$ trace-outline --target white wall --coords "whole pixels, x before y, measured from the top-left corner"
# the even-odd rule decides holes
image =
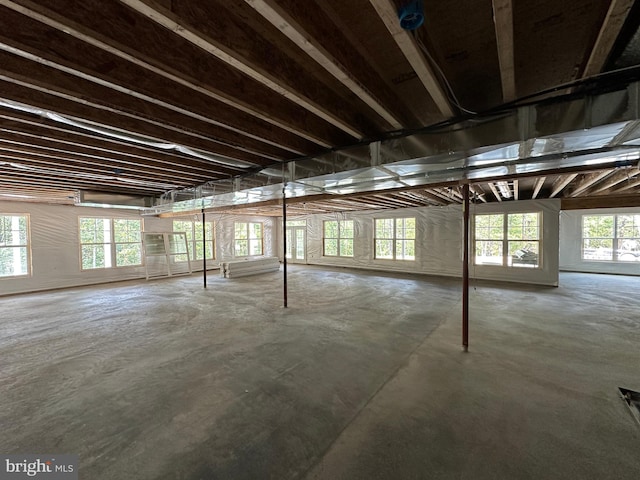
[[[560,217],[560,270],[593,273],[604,273],[634,275],[640,275],[640,262],[619,262],[597,261],[586,261],[581,259],[582,223],[582,215],[604,214],[608,215],[629,213],[640,214],[640,207],[633,208],[600,209],[580,210],[562,211]]]
[[[459,204],[443,207],[426,207],[379,211],[358,212],[307,216],[307,263],[311,264],[339,266],[452,276],[462,276],[462,208]],[[489,204],[472,205],[470,213],[507,213],[541,211],[543,215],[542,268],[519,268],[495,266],[471,266],[470,275],[475,278],[551,285],[558,286],[558,237],[560,200],[552,200],[509,202]],[[374,218],[416,217],[416,261],[379,260],[374,258]],[[323,220],[353,220],[355,232],[354,258],[323,256]]]
[[[124,280],[143,278],[146,276],[144,266],[86,270],[80,269],[80,250],[78,228],[78,217],[131,218],[142,218],[144,230],[150,232],[165,232],[172,231],[173,218],[142,217],[134,210],[79,207],[12,202],[0,202],[0,214],[30,215],[31,257],[32,275],[22,277],[0,277],[0,295],[11,294]],[[277,255],[277,246],[276,221],[271,218],[208,214],[206,220],[215,222],[216,231],[216,260],[208,262],[208,267],[217,266],[219,261],[233,256],[233,234],[235,221],[255,221],[262,222],[264,226],[264,255]],[[202,270],[202,262],[192,262],[193,270]],[[182,217],[193,221],[195,216]]]

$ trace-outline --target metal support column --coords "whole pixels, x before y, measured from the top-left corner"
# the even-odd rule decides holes
[[[204,288],[207,289],[207,276],[206,253],[206,235],[205,216],[205,212],[203,207],[201,211],[202,215],[202,231],[203,253],[203,278]]]
[[[464,351],[467,352],[469,343],[468,338],[469,316],[469,245],[470,241],[469,228],[470,219],[469,210],[469,197],[470,187],[468,183],[463,184],[463,197],[464,201],[463,208],[463,264],[463,287],[462,308],[463,306],[462,318],[463,322],[462,327],[462,342]]]
[[[283,227],[283,302],[284,309],[288,307],[288,300],[287,296],[288,292],[287,287],[287,236],[286,203],[286,184],[285,182],[282,190],[283,196],[282,202],[283,212],[283,219],[282,223]]]

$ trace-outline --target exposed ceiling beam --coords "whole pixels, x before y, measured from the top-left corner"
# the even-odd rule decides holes
[[[379,115],[396,129],[403,128],[402,122],[397,118],[349,72],[345,65],[341,65],[337,59],[315,38],[306,31],[287,11],[272,0],[244,0],[254,9],[313,59]]]
[[[512,195],[511,194],[511,190],[508,181],[499,181],[495,183],[495,185],[504,199],[510,199]]]
[[[104,36],[57,14],[39,5],[28,0],[21,0],[20,4],[10,0],[0,0],[0,4],[30,18],[55,29],[140,67],[232,107],[240,110],[324,147],[333,146],[325,137],[299,128],[299,125],[279,115],[277,110],[261,111],[249,102],[231,96],[222,91],[189,76],[171,67]]]
[[[513,190],[514,200],[519,200],[519,180],[515,179],[513,182]]]
[[[577,177],[578,173],[569,174],[561,176],[554,182],[552,186],[552,190],[548,198],[553,198],[559,193],[570,183]]]
[[[578,196],[592,186],[610,174],[614,170],[602,170],[604,171],[590,173],[585,175],[581,181],[577,183],[569,195],[570,197],[574,197]]]
[[[640,179],[635,179],[633,180],[628,182],[618,188],[614,190],[614,193],[620,193],[634,188],[640,186]]]
[[[264,143],[301,155],[309,154],[311,152],[301,150],[299,145],[295,146],[274,135],[273,128],[267,129],[257,124],[257,122],[245,123],[242,128],[240,123],[236,126],[229,123],[222,122],[212,117],[175,104],[139,91],[129,85],[122,85],[97,75],[83,67],[61,58],[57,58],[45,52],[39,52],[0,36],[0,50],[7,52],[38,64],[44,65],[81,79],[152,104],[165,108],[174,112],[233,132]],[[241,112],[235,112],[236,116]]]
[[[561,210],[579,210],[584,209],[607,208],[636,207],[640,207],[640,195],[634,194],[632,195],[612,195],[588,197],[566,198],[561,198]]]
[[[392,0],[369,0],[371,4],[375,9],[382,20],[398,46],[411,65],[413,69],[442,114],[448,118],[453,117],[455,113],[451,106],[446,94],[439,82],[435,73],[422,53],[415,39],[405,30],[401,28],[397,13],[396,7]]]
[[[514,61],[513,11],[512,0],[493,0],[493,12],[501,78],[503,97],[503,102],[510,102],[516,98],[516,91]]]
[[[502,202],[502,198],[496,187],[496,186],[493,182],[489,182],[488,185],[494,196],[498,202]]]
[[[604,66],[629,13],[634,3],[634,0],[611,0],[610,6],[586,65],[584,72],[583,77],[588,77],[599,74]]]
[[[485,193],[481,186],[477,185],[470,185],[470,189],[473,193],[477,199],[484,203],[488,203],[485,197]]]
[[[546,177],[542,176],[544,177],[539,177],[535,180],[533,192],[532,197],[532,199],[536,199],[546,179]]]
[[[168,10],[149,0],[118,0],[122,3],[181,37],[236,69],[277,93],[301,106],[352,136],[360,139],[365,135],[353,126],[348,124],[336,115],[301,92],[284,83],[278,78],[263,70],[238,53],[192,28],[188,25],[182,22],[180,18]]]
[[[632,168],[626,168],[619,170],[608,178],[601,184],[596,186],[590,193],[596,193],[603,192],[621,183],[629,180],[635,177],[640,173],[640,169],[636,167]]]

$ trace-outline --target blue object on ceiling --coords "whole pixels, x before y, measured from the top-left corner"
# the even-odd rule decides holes
[[[423,24],[424,20],[424,15],[423,0],[411,0],[403,5],[398,12],[401,27],[406,30],[415,30]]]

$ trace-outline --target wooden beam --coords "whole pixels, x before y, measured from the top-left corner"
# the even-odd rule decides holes
[[[567,210],[592,209],[603,208],[640,207],[640,195],[634,194],[632,195],[613,195],[589,197],[563,198],[561,200],[561,210]]]
[[[502,202],[502,198],[495,185],[493,182],[489,182],[488,185],[494,196],[498,202]]]
[[[588,77],[599,74],[602,70],[617,39],[628,15],[634,3],[634,0],[611,0],[611,3],[588,60],[584,72],[583,77]]]
[[[500,193],[504,199],[510,199],[512,195],[511,194],[511,190],[508,181],[496,181],[495,185]]]
[[[402,122],[392,113],[359,81],[347,70],[346,65],[342,65],[322,44],[328,42],[329,38],[323,38],[322,42],[315,38],[298,23],[289,13],[288,9],[283,8],[273,0],[244,0],[254,9],[313,59],[335,78],[396,129],[404,128]],[[343,45],[341,51],[345,50]],[[303,8],[307,8],[306,4]]]
[[[513,9],[512,0],[492,0],[495,29],[499,63],[500,67],[503,98],[503,102],[509,102],[516,99],[515,69],[514,66],[514,43],[513,20]]]
[[[519,200],[519,180],[515,179],[513,182],[513,191],[514,199],[515,201]]]
[[[552,190],[548,198],[553,198],[559,193],[570,183],[577,177],[578,173],[574,173],[572,174],[564,175],[560,177],[554,182],[552,186]]]
[[[193,28],[172,12],[149,0],[119,0],[120,2],[167,29],[248,76],[277,93],[301,106],[352,136],[360,139],[365,135],[357,128],[347,123],[334,113],[315,101],[304,93],[284,82],[239,53]]]
[[[626,183],[619,188],[615,189],[613,193],[617,194],[621,192],[635,188],[639,186],[640,186],[640,179],[636,179]]]
[[[214,157],[219,156],[222,164],[234,164],[239,161],[249,167],[253,165],[268,165],[274,163],[268,156],[245,151],[198,133],[189,131],[183,128],[137,115],[79,98],[72,93],[52,90],[43,85],[35,85],[33,81],[28,79],[20,80],[14,75],[9,76],[0,72],[0,97],[40,108],[55,113],[66,115],[71,119],[82,122],[88,120],[108,128],[116,128],[150,137],[162,142],[174,143],[208,152]]]
[[[601,180],[613,172],[613,169],[610,169],[601,171],[585,174],[582,180],[577,183],[569,195],[570,197],[574,197],[578,196],[582,193]]]
[[[636,168],[626,168],[619,170],[612,175],[604,182],[600,185],[596,186],[590,193],[594,194],[596,193],[603,192],[621,183],[629,180],[637,176],[640,172],[640,168],[634,167]]]
[[[189,75],[158,60],[126,46],[66,18],[40,5],[28,0],[21,0],[20,4],[10,0],[0,0],[1,5],[79,40],[162,77],[235,108],[327,148],[337,143],[330,132],[324,127],[329,125],[315,117],[306,118],[304,123],[310,128],[301,129],[302,123],[291,120],[301,117],[300,113],[295,114],[296,107],[290,108],[281,102],[274,102],[267,96],[261,96],[262,108],[257,108],[257,103],[234,97],[223,90]],[[241,90],[245,91],[246,87],[241,84]],[[265,102],[272,104],[272,107],[267,107]],[[289,111],[287,115],[283,114],[285,110]],[[236,82],[242,79],[236,78]]]
[[[427,91],[431,96],[441,113],[448,118],[455,116],[455,113],[449,101],[445,92],[440,84],[434,71],[422,53],[419,46],[413,37],[405,30],[401,28],[400,23],[398,19],[396,6],[392,0],[369,0],[371,4],[375,9],[382,20],[398,46],[410,64]]]
[[[475,197],[475,198],[480,199],[481,202],[486,203],[487,203],[487,201],[485,197],[485,193],[481,186],[477,185],[470,185],[470,189],[473,193]]]
[[[544,177],[538,177],[535,181],[534,188],[532,196],[532,199],[536,199],[546,179],[545,175]]]
[[[291,152],[301,156],[313,153],[309,148],[311,144],[307,141],[282,130],[273,129],[273,125],[216,101],[212,102],[210,97],[203,98],[196,92],[182,88],[178,85],[169,85],[164,78],[155,77],[155,84],[164,82],[163,88],[174,98],[165,100],[157,93],[153,96],[145,93],[135,85],[130,83],[112,81],[108,76],[49,53],[41,51],[7,38],[0,36],[0,50],[4,51],[39,65],[43,65],[77,78],[115,91],[119,98],[130,96],[142,101],[147,102],[171,111],[238,134]],[[25,66],[24,73],[28,72],[29,67]],[[0,61],[7,68],[7,62]],[[48,81],[52,82],[54,78],[48,77]],[[113,96],[107,97],[113,102]],[[107,98],[104,94],[99,98]],[[37,72],[33,77],[38,78]],[[215,107],[215,112],[210,110]]]

